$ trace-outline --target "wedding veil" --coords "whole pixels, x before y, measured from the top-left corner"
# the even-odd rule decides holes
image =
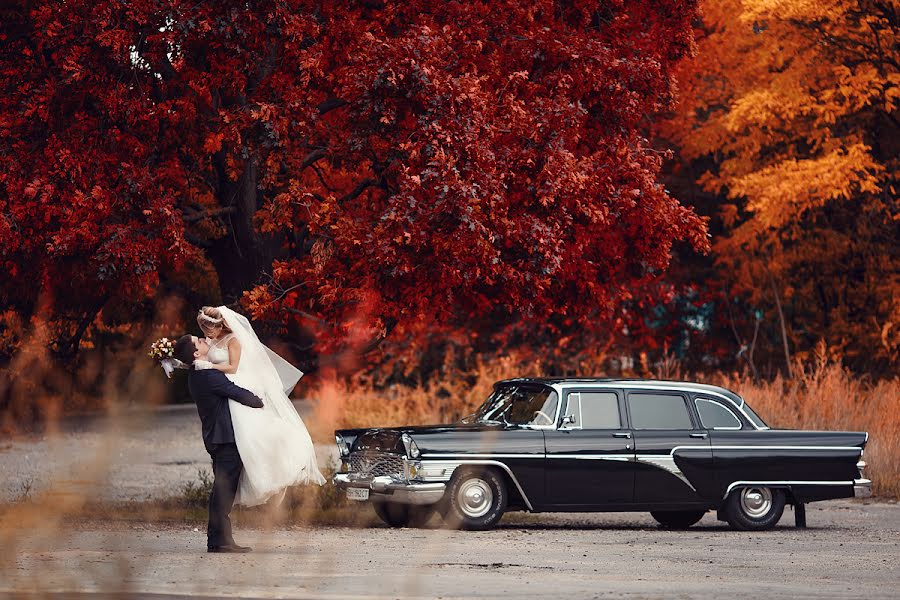
[[[219,310],[241,346],[241,356],[234,382],[254,391],[259,384],[263,387],[266,398],[265,410],[272,409],[281,417],[306,431],[306,427],[289,398],[287,396],[304,374],[261,343],[249,322],[244,316],[221,305]]]
[[[262,372],[257,372],[258,377],[273,368],[281,383],[282,389],[287,397],[291,392],[304,373],[292,365],[286,360],[261,343],[247,318],[240,314],[224,306],[218,307],[218,309],[242,347],[242,362],[244,358],[244,354],[249,352],[251,360],[260,361],[258,367],[262,367]],[[261,356],[258,351],[261,349],[263,352]]]

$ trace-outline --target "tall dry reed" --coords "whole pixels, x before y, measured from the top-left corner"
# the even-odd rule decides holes
[[[436,424],[453,422],[473,412],[490,394],[496,381],[517,376],[538,376],[541,370],[540,363],[512,355],[489,361],[479,360],[470,372],[455,371],[443,380],[413,386],[393,385],[384,387],[374,386],[368,377],[360,377],[351,382],[326,379],[310,394],[319,399],[316,411],[309,425],[311,433],[317,441],[332,441],[333,430],[337,428],[356,428],[418,424]]]

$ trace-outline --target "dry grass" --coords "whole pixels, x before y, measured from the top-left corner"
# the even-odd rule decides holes
[[[440,381],[414,386],[393,385],[383,388],[374,387],[370,379],[362,377],[351,383],[333,380],[322,383],[317,390],[310,390],[309,394],[319,399],[314,417],[309,424],[311,433],[317,441],[327,442],[333,440],[333,430],[337,428],[355,428],[417,424],[432,424],[453,422],[471,413],[489,396],[496,381],[512,377],[537,376],[541,373],[541,363],[521,359],[513,355],[489,362],[479,361],[471,372],[456,372]]]
[[[900,379],[874,382],[854,376],[838,365],[819,358],[813,365],[796,365],[794,378],[790,380],[779,377],[769,382],[755,382],[751,377],[741,374],[686,375],[670,360],[651,367],[644,364],[642,370],[628,375],[699,381],[721,385],[742,395],[771,427],[823,430],[869,431],[870,439],[864,455],[876,496],[900,498]],[[452,422],[473,411],[489,394],[494,382],[504,378],[543,374],[542,364],[534,361],[522,361],[513,356],[481,363],[471,372],[455,372],[439,383],[409,387],[395,386],[377,390],[365,379],[352,384],[324,383],[318,393],[321,401],[311,427],[317,440],[329,440],[334,428],[425,424]],[[603,373],[595,364],[582,364],[579,369],[586,374]]]

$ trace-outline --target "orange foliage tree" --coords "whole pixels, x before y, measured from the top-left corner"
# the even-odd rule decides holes
[[[705,170],[698,183],[717,196],[723,234],[714,247],[729,302],[740,301],[749,330],[739,335],[750,340],[754,313],[761,314],[770,350],[781,355],[808,351],[820,338],[842,351],[854,366],[868,370],[889,368],[900,363],[900,252],[897,172],[900,135],[897,107],[900,100],[900,58],[896,50],[898,27],[896,2],[836,0],[708,0],[702,5],[703,23],[697,35],[697,57],[680,65],[681,104],[673,118],[663,128],[663,134],[677,143],[686,170]]]

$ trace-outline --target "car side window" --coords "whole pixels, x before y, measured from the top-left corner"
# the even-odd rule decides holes
[[[633,429],[670,429],[675,430],[694,428],[683,396],[678,394],[648,393],[637,392],[628,394],[627,399]]]
[[[513,395],[506,416],[507,423],[518,425],[551,426],[555,423],[558,398],[557,392],[549,388],[537,388],[519,387]]]
[[[742,422],[728,407],[717,401],[705,398],[696,398],[695,402],[702,426],[707,429],[742,429]]]
[[[593,391],[570,392],[567,397],[567,413],[572,419],[563,426],[569,429],[620,429],[622,425],[618,402],[618,397],[615,392]]]

